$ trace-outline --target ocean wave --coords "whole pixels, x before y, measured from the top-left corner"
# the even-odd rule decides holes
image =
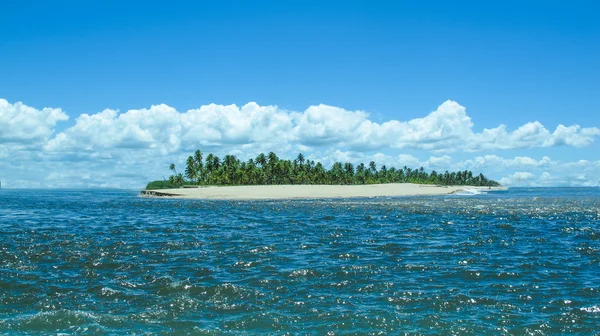
[[[540,195],[538,189],[513,191],[480,197],[488,189],[471,191],[467,197],[413,197],[390,199],[273,201],[265,202],[159,201],[121,195],[71,199],[68,192],[53,192],[51,208],[56,217],[29,211],[27,220],[18,223],[0,216],[0,222],[10,223],[1,230],[0,264],[0,334],[276,334],[331,333],[340,334],[433,334],[595,334],[600,314],[598,300],[600,277],[594,270],[600,259],[600,198],[560,190]],[[21,191],[28,196],[21,201],[9,197],[0,200],[16,211],[49,208],[46,199]]]
[[[600,306],[591,306],[589,307],[584,307],[580,308],[580,310],[588,313],[600,313]]]
[[[463,189],[453,193],[453,195],[462,196],[470,196],[483,195],[487,194],[487,192],[479,190],[480,189]]]

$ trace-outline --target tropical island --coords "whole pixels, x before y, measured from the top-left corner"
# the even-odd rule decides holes
[[[172,196],[200,198],[309,198],[390,196],[447,194],[469,189],[481,189],[494,190],[503,189],[498,182],[467,170],[463,171],[439,173],[435,171],[428,172],[422,167],[414,169],[405,166],[399,169],[383,165],[379,167],[373,160],[367,165],[361,163],[355,166],[351,163],[335,162],[329,170],[320,163],[307,159],[301,153],[293,160],[281,159],[273,151],[267,154],[261,153],[254,159],[242,161],[233,155],[225,155],[222,159],[210,153],[204,158],[201,150],[196,150],[194,154],[188,157],[183,172],[178,172],[175,163],[170,163],[170,169],[173,173],[168,179],[149,182],[142,194],[146,196]]]

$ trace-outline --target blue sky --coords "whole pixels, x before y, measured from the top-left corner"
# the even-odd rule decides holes
[[[558,126],[580,125],[585,134],[575,132],[567,138],[540,139],[535,143],[513,133],[514,145],[473,149],[463,143],[482,139],[450,132],[447,139],[462,138],[461,145],[427,147],[412,142],[399,144],[391,132],[385,140],[369,138],[361,145],[342,140],[315,147],[312,137],[333,138],[300,129],[298,120],[291,122],[297,137],[275,144],[262,143],[255,137],[215,142],[209,147],[220,153],[235,151],[254,156],[259,149],[282,148],[291,154],[300,149],[325,161],[347,157],[358,161],[380,154],[394,164],[400,155],[411,155],[415,162],[433,168],[431,158],[450,157],[449,168],[475,167],[508,184],[541,185],[597,184],[599,175],[597,128],[600,122],[596,100],[600,93],[600,23],[596,15],[600,6],[591,1],[413,2],[389,1],[235,1],[191,2],[105,1],[88,4],[77,1],[4,1],[0,23],[0,99],[6,100],[5,111],[0,113],[0,158],[0,179],[18,181],[20,185],[36,187],[87,186],[138,187],[148,178],[159,178],[166,173],[164,162],[187,156],[189,146],[208,146],[201,136],[154,153],[167,126],[157,123],[151,130],[141,126],[139,119],[122,117],[122,123],[133,122],[127,127],[115,121],[130,110],[149,109],[162,103],[177,110],[176,117],[210,104],[243,106],[254,101],[261,107],[277,106],[278,111],[304,113],[312,106],[323,104],[351,112],[364,111],[367,121],[380,124],[395,120],[405,122],[425,117],[449,100],[466,109],[474,135],[505,124],[508,134],[536,120],[552,134]],[[107,109],[118,111],[112,118],[113,126],[103,132],[117,136],[133,124],[142,131],[126,137],[144,145],[146,150],[132,150],[136,146],[98,141],[78,118],[83,114],[96,115]],[[136,163],[123,161],[123,156],[136,157],[141,162],[155,162],[156,175],[117,179]],[[586,176],[572,176],[558,168],[584,161]],[[538,162],[548,156],[553,164],[519,165],[508,163],[525,156]],[[31,132],[31,125],[18,126],[28,118],[41,118],[36,137],[22,136]],[[59,109],[67,117],[49,121],[44,107]],[[473,166],[474,159],[487,157],[495,164]],[[357,128],[330,129],[334,138],[347,139],[339,133]],[[25,167],[30,162],[42,162],[43,173]],[[15,106],[18,102],[39,111],[27,114]],[[451,125],[457,110],[435,125]],[[341,112],[321,110],[331,121]],[[97,169],[85,172],[72,161]],[[98,160],[99,153],[110,153],[111,159]],[[147,111],[146,119],[162,111]],[[65,143],[86,143],[85,148]],[[113,175],[115,184],[105,184]],[[172,137],[184,137],[173,130]],[[57,137],[71,138],[58,143]],[[424,143],[432,139],[417,138]]]

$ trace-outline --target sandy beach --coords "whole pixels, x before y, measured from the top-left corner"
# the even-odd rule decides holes
[[[370,197],[393,196],[430,196],[452,194],[461,192],[470,193],[504,190],[507,188],[502,187],[449,186],[428,185],[405,183],[397,183],[393,184],[353,185],[272,185],[250,186],[216,186],[193,188],[187,188],[152,190],[142,190],[142,196],[153,197],[171,197],[193,199],[224,199],[228,200],[253,199],[301,199],[334,198]]]

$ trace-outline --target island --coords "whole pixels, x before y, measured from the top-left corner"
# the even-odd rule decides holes
[[[174,173],[167,179],[150,182],[141,193],[142,196],[208,199],[283,199],[306,198],[345,198],[358,197],[440,195],[458,193],[478,193],[484,190],[506,190],[498,182],[488,179],[482,174],[473,174],[470,170],[439,173],[435,171],[428,172],[422,167],[414,169],[405,166],[399,169],[383,165],[379,167],[373,160],[367,166],[363,163],[355,166],[351,163],[335,162],[330,169],[326,169],[321,163],[306,159],[302,153],[292,160],[280,159],[273,151],[266,155],[262,153],[255,158],[243,162],[233,155],[225,155],[222,159],[210,153],[204,158],[201,150],[196,150],[194,154],[188,157],[183,174],[178,172],[175,163],[170,163],[170,170]]]

